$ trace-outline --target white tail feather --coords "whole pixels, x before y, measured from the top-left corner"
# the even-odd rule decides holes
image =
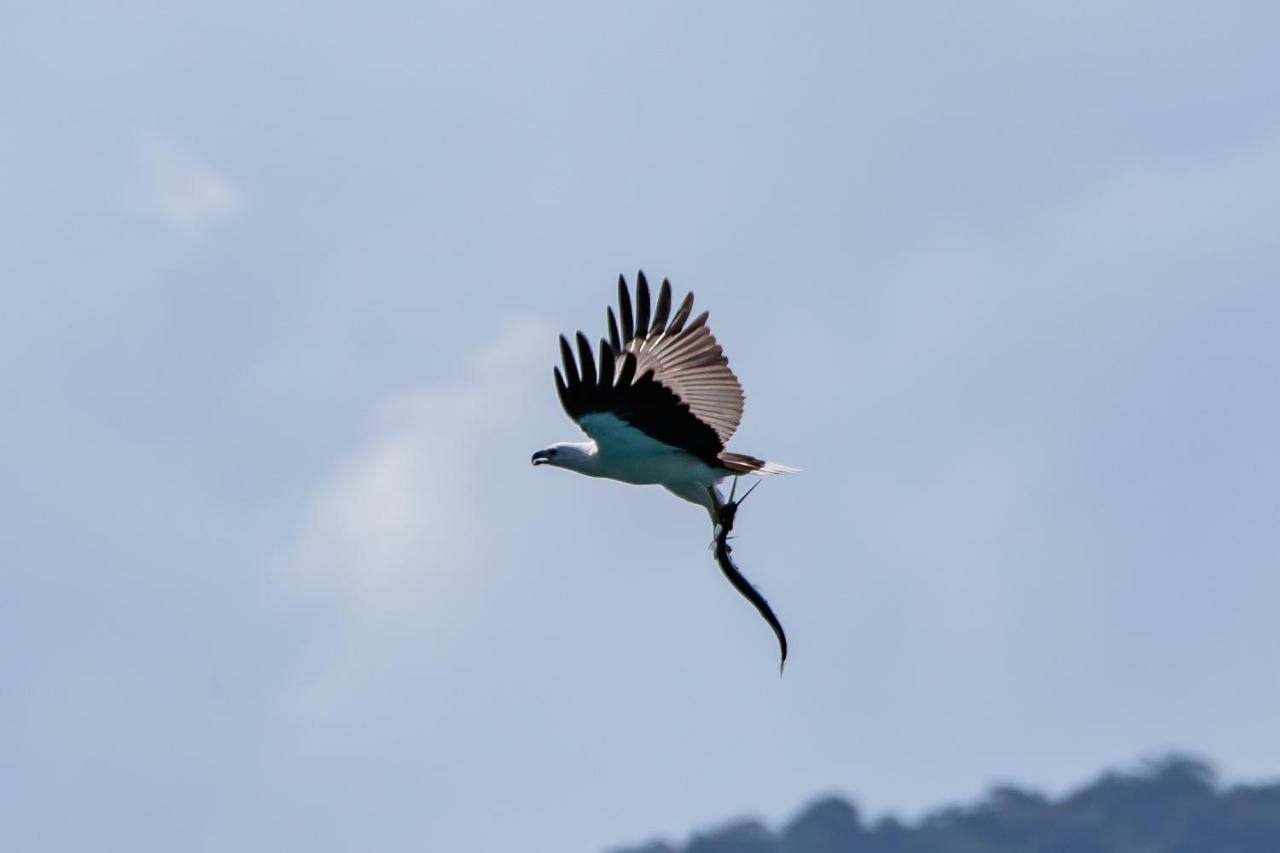
[[[750,473],[762,475],[778,475],[794,473],[798,473],[802,469],[770,461],[766,461],[760,468]]]

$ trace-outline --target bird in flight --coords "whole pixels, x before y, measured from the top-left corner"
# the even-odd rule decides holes
[[[556,443],[533,454],[532,464],[565,468],[586,475],[640,485],[660,485],[677,496],[707,509],[713,526],[715,558],[726,579],[758,610],[778,639],[782,667],[787,659],[787,636],[767,601],[733,564],[728,543],[738,507],[757,484],[736,498],[737,477],[744,475],[773,475],[793,472],[797,469],[724,449],[742,419],[744,397],[741,387],[707,324],[707,311],[690,320],[694,296],[689,292],[673,314],[670,281],[662,281],[655,307],[642,271],[637,274],[634,309],[626,280],[619,276],[619,315],[608,309],[608,339],[600,339],[598,359],[586,335],[576,333],[576,350],[562,334],[559,342],[564,370],[555,369],[555,382],[564,410],[592,440]],[[733,487],[726,499],[717,484],[733,476]]]

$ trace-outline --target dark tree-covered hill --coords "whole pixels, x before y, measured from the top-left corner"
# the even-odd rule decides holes
[[[1223,788],[1217,784],[1211,767],[1197,760],[1175,757],[1153,763],[1134,773],[1110,773],[1056,801],[1015,787],[996,787],[977,805],[940,810],[909,826],[890,817],[864,825],[855,806],[839,798],[826,798],[813,803],[775,832],[753,820],[743,820],[710,832],[699,833],[682,846],[659,843],[613,851],[617,853],[1280,853],[1280,784]]]

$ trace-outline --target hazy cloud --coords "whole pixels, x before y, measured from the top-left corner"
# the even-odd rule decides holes
[[[332,605],[341,625],[339,644],[308,678],[303,697],[306,707],[333,706],[352,678],[373,674],[378,666],[365,657],[379,657],[384,663],[397,654],[388,641],[397,639],[415,655],[454,627],[483,572],[477,570],[503,545],[490,534],[512,496],[491,486],[510,478],[499,473],[519,463],[530,439],[521,431],[533,394],[517,368],[544,354],[551,334],[537,321],[509,321],[492,343],[470,356],[458,378],[441,386],[399,394],[379,405],[368,437],[327,475],[308,505],[286,564],[286,578],[300,594],[318,596]]]
[[[203,232],[239,214],[245,207],[245,194],[232,180],[198,156],[159,136],[148,134],[139,139],[136,152],[137,184],[137,201],[142,209],[175,231],[190,234]]]

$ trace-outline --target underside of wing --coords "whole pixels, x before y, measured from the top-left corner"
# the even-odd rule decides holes
[[[673,445],[660,441],[612,412],[594,412],[583,415],[578,421],[579,427],[607,453],[631,456],[657,456],[681,449]]]

